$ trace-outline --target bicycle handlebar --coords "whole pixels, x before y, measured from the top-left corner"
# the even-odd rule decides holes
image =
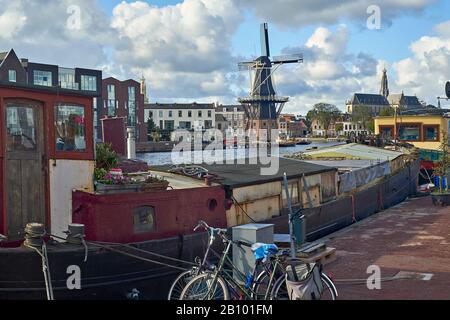
[[[222,235],[222,234],[226,234],[227,230],[228,229],[216,228],[210,227],[205,221],[201,220],[200,220],[197,225],[194,229],[194,231],[196,231],[201,227],[202,227],[210,233],[210,235],[213,235],[215,233]]]

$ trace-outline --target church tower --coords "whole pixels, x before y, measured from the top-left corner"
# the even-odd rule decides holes
[[[386,68],[384,68],[381,82],[380,95],[384,96],[386,99],[389,95],[389,91],[388,82],[387,72]]]
[[[144,103],[149,103],[149,100],[147,94],[147,90],[146,81],[143,75],[142,76],[140,85],[141,89],[141,93],[144,97]]]

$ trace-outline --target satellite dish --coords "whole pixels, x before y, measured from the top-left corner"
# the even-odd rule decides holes
[[[449,99],[450,97],[450,82],[449,80],[446,84],[446,95]]]

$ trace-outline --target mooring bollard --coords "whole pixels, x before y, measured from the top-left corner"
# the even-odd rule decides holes
[[[84,224],[69,224],[68,227],[67,236],[66,241],[70,243],[79,244],[81,244],[84,238],[85,234],[85,228]]]
[[[46,234],[45,227],[43,224],[37,223],[28,223],[25,228],[25,238],[24,245],[34,247],[40,247],[44,244],[43,238]]]
[[[251,224],[241,225],[232,228],[232,237],[233,241],[241,241],[249,243],[249,244],[260,243],[272,244],[274,240],[274,224],[263,224],[253,223]],[[253,253],[249,247],[233,245],[233,263],[236,268],[246,276],[252,273],[255,265],[255,259]],[[241,279],[234,270],[233,275],[236,280],[241,280]]]

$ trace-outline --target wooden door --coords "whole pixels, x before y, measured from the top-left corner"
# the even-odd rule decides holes
[[[9,239],[19,239],[23,237],[25,227],[27,223],[32,222],[45,223],[45,169],[43,146],[44,142],[43,133],[43,106],[34,102],[7,102],[5,108],[6,122],[5,138],[6,146],[6,158],[5,173],[7,228]]]

